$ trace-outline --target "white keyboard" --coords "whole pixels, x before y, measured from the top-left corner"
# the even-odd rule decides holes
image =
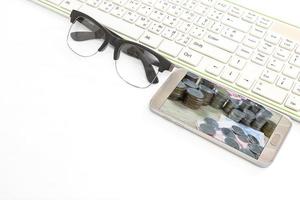
[[[273,108],[295,119],[300,122],[300,30],[292,26],[226,1],[210,0],[33,0],[68,17],[71,10],[76,9],[89,15],[105,26],[117,32],[123,37],[150,47],[165,56],[180,67],[188,68],[205,77],[241,93],[251,99]]]

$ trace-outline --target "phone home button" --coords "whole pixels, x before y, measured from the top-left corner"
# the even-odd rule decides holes
[[[272,138],[272,139],[270,143],[274,146],[280,145],[279,144],[281,140],[281,136],[279,134],[275,134]]]

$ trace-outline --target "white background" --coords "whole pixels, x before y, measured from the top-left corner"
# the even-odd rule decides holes
[[[112,59],[112,49],[108,48],[104,53],[88,59],[80,58],[70,51],[66,45],[66,34],[69,27],[69,20],[27,1],[11,0],[2,2],[1,8],[0,57],[0,200],[19,199],[107,199],[133,200],[176,199],[269,199],[273,198],[288,199],[289,196],[299,200],[300,164],[300,141],[299,124],[295,123],[275,162],[268,169],[261,169],[163,119],[149,111],[149,101],[159,86],[144,90],[138,90],[128,86],[119,79],[114,71]],[[296,23],[300,19],[299,2],[292,0],[276,1],[272,0],[242,0],[254,8],[258,8]]]

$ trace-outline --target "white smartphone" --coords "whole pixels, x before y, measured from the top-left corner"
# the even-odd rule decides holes
[[[157,92],[152,99],[150,105],[151,110],[159,115],[192,132],[218,145],[243,158],[261,167],[267,167],[273,162],[292,125],[289,118],[271,109],[259,104],[254,101],[210,81],[202,78],[184,69],[178,69],[170,75],[168,79]]]

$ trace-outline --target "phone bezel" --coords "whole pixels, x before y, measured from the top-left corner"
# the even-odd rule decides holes
[[[242,152],[235,149],[218,140],[217,140],[198,130],[185,124],[179,120],[172,116],[168,115],[160,110],[161,107],[178,84],[181,81],[188,71],[189,70],[183,69],[178,69],[173,72],[163,85],[158,90],[153,97],[150,102],[150,109],[155,113],[188,130],[208,140],[245,159],[253,163],[258,166],[263,167],[268,167],[272,163],[275,158],[287,135],[292,125],[291,120],[286,116],[268,107],[268,109],[272,111],[281,115],[282,116],[278,123],[278,124],[271,137],[265,146],[263,151],[259,158],[255,159],[247,155]],[[226,89],[229,90],[227,87],[221,86]],[[255,102],[255,100],[251,99],[250,100]]]

